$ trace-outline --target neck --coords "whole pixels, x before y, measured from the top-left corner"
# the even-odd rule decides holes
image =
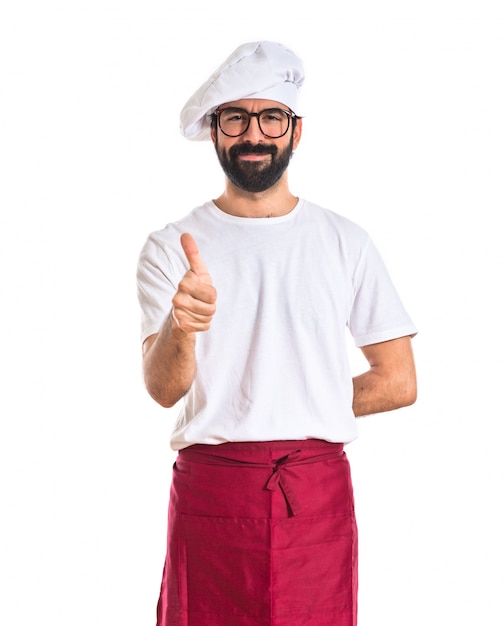
[[[229,180],[226,180],[226,185],[224,193],[220,196],[214,202],[218,208],[226,213],[237,217],[256,218],[278,217],[289,213],[294,209],[299,199],[291,193],[286,185],[285,181],[280,181],[274,187],[259,193],[246,192],[233,185]]]

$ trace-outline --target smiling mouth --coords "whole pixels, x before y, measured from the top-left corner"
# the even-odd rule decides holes
[[[231,157],[246,157],[259,158],[268,155],[274,155],[277,150],[275,146],[266,145],[260,144],[255,145],[243,144],[238,144],[230,147],[229,153]]]
[[[237,156],[243,160],[263,160],[269,156],[271,156],[267,153],[247,153],[243,154]]]

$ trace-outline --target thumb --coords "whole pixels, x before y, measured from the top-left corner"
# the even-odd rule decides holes
[[[197,245],[192,236],[188,233],[183,233],[181,236],[180,241],[191,270],[205,283],[212,284],[210,276],[207,269],[200,256]]]

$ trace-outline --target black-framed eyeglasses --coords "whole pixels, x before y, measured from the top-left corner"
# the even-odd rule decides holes
[[[291,118],[297,117],[293,112],[277,108],[270,108],[257,112],[253,113],[241,108],[231,107],[227,107],[222,109],[217,109],[214,114],[218,122],[219,127],[223,134],[230,137],[237,137],[243,135],[248,130],[250,123],[252,117],[257,117],[259,128],[264,135],[269,138],[279,138],[285,135],[289,129]]]

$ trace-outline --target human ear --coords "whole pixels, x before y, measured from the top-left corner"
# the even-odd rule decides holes
[[[297,149],[297,147],[300,141],[302,133],[302,119],[297,117],[296,121],[296,125],[293,132],[293,150]]]

